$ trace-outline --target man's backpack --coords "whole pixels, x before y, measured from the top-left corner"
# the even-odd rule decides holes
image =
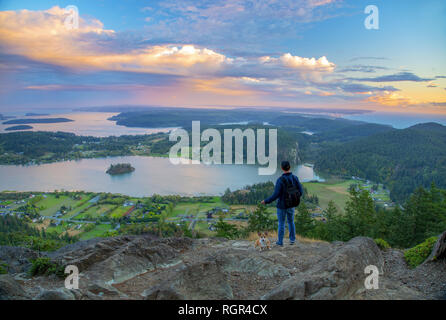
[[[285,185],[284,198],[285,207],[288,208],[297,207],[300,203],[301,194],[297,185],[296,185],[292,182],[295,180],[291,175],[291,183],[286,177],[282,177],[282,179]]]

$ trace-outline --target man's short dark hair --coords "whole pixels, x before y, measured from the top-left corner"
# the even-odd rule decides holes
[[[290,169],[290,165],[289,161],[282,161],[281,164],[281,168],[285,171],[291,170]]]

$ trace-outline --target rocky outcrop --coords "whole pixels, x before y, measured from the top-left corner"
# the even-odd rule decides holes
[[[53,290],[44,290],[34,299],[39,300],[75,300],[75,294],[71,291],[67,289],[63,288],[59,288],[61,289]]]
[[[446,258],[446,232],[445,230],[438,238],[437,242],[436,242],[432,251],[430,255],[426,260],[425,263],[431,262],[437,260]]]
[[[0,300],[23,300],[28,299],[30,298],[22,287],[11,275],[7,274],[3,275],[0,275]]]
[[[174,278],[165,281],[156,287],[145,290],[142,295],[147,299],[183,299],[194,300],[213,299],[220,300],[233,298],[233,294],[227,274],[223,272],[221,267],[215,260],[208,260],[186,266],[180,270]]]
[[[0,261],[4,263],[8,266],[8,271],[11,273],[20,273],[27,272],[31,265],[31,261],[39,257],[39,253],[27,248],[7,246],[0,246]]]
[[[74,265],[78,267],[83,279],[80,283],[88,284],[93,283],[108,284],[108,285],[121,282],[153,269],[156,269],[158,265],[173,259],[184,249],[189,248],[192,242],[190,239],[178,239],[174,238],[157,240],[150,236],[123,236],[104,239],[98,242],[94,242],[81,248],[74,246],[73,250],[67,248],[52,255],[52,259],[62,265]]]
[[[411,271],[405,264],[402,252],[392,249],[382,252],[372,239],[361,237],[355,238],[345,243],[341,242],[303,241],[292,246],[276,247],[262,252],[255,250],[252,241],[231,241],[223,239],[188,239],[180,238],[158,239],[152,236],[122,236],[83,241],[70,245],[48,254],[42,254],[63,265],[76,265],[80,270],[79,289],[69,290],[64,288],[64,280],[55,276],[26,277],[20,272],[25,269],[26,263],[17,265],[13,277],[9,275],[1,277],[0,297],[16,299],[62,300],[107,299],[145,299],[154,300],[177,299],[350,299],[432,299],[442,288],[428,283],[430,278],[440,283],[446,276],[446,269],[434,262]],[[363,284],[366,277],[365,266],[375,265],[380,272],[379,290],[367,290]],[[18,252],[27,261],[36,253],[20,250]],[[12,250],[1,248],[1,252]],[[424,273],[430,273],[427,278]]]
[[[278,299],[282,300],[295,299],[344,299],[348,298],[360,288],[364,286],[365,275],[364,271],[367,266],[371,265],[375,266],[382,271],[384,261],[382,256],[380,250],[372,239],[359,237],[353,239],[337,250],[336,249],[330,257],[313,268],[301,274],[293,276],[282,283],[276,288],[262,297],[262,299]]]

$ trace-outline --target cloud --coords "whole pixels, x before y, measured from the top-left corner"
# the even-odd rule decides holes
[[[335,64],[331,62],[330,63],[324,55],[318,59],[312,58],[304,58],[297,56],[292,56],[289,52],[280,57],[280,60],[284,66],[295,69],[307,69],[323,71],[331,71],[335,68]]]
[[[295,56],[288,53],[275,57],[252,57],[248,58],[238,57],[230,57],[211,49],[191,44],[184,45],[166,44],[142,45],[135,43],[124,34],[105,29],[100,21],[93,19],[81,19],[79,23],[79,29],[67,29],[64,24],[66,15],[63,8],[55,7],[45,11],[6,11],[0,12],[0,46],[5,54],[18,55],[40,62],[81,70],[101,70],[174,75],[182,76],[245,77],[250,77],[254,78],[263,76],[280,77],[284,74],[288,76],[314,72],[331,72],[336,65],[323,56],[318,59]],[[323,5],[324,1],[312,1],[313,6]]]
[[[367,60],[389,60],[391,59],[384,57],[380,57],[367,56],[363,57],[355,57],[351,59],[350,60],[350,61]]]
[[[446,102],[433,102],[432,105],[435,106],[442,107],[446,107]]]
[[[375,103],[386,106],[400,106],[402,107],[412,105],[417,105],[421,103],[421,102],[417,100],[410,97],[404,96],[402,93],[385,91],[381,93],[367,98],[365,101]]]
[[[347,84],[340,84],[339,87],[346,92],[357,93],[370,93],[378,91],[378,92],[382,91],[391,92],[398,91],[400,90],[392,86],[390,86],[378,87],[355,83],[349,83]]]
[[[388,68],[386,67],[370,65],[354,65],[350,66],[347,66],[337,71],[340,72],[356,72],[373,73],[377,71],[378,70],[388,70]]]
[[[434,79],[428,78],[421,78],[418,76],[410,72],[401,72],[396,74],[390,75],[381,76],[369,78],[349,78],[352,80],[362,81],[375,82],[386,82],[405,81],[410,81],[419,82],[430,81]]]
[[[301,26],[314,22],[328,19],[341,13],[334,11],[342,5],[342,0],[264,0],[260,1],[246,0],[167,0],[162,2],[151,13],[154,23],[146,27],[148,40],[155,41],[162,39],[168,42],[183,43],[192,43],[212,45],[236,50],[241,42],[245,48],[259,47],[258,35],[262,34],[263,41],[277,42],[286,37],[295,39],[303,28]]]

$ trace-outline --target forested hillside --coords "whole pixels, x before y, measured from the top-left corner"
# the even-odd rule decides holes
[[[428,187],[433,182],[440,187],[446,187],[446,127],[436,123],[426,123],[413,126],[407,129],[395,130],[377,134],[357,140],[328,148],[319,154],[316,160],[315,169],[328,173],[352,176],[356,176],[378,182],[384,183],[390,188],[392,200],[403,201],[419,186]]]

